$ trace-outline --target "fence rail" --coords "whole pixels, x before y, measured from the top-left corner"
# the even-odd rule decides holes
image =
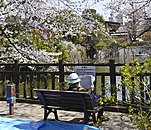
[[[110,60],[109,63],[105,64],[91,64],[93,63],[85,64],[67,64],[63,63],[60,59],[59,63],[51,64],[23,64],[16,62],[13,64],[0,64],[1,69],[0,74],[1,87],[0,88],[0,97],[4,97],[5,95],[5,87],[8,82],[10,83],[14,83],[16,86],[16,95],[18,98],[22,98],[26,99],[28,98],[32,99],[34,98],[34,94],[33,89],[41,88],[50,89],[63,89],[58,87],[61,85],[59,84],[65,81],[66,76],[70,74],[72,72],[74,72],[74,67],[77,66],[95,66],[97,70],[96,71],[96,79],[95,84],[97,91],[96,89],[97,94],[98,92],[103,95],[111,95],[111,97],[114,93],[118,99],[118,86],[120,86],[121,91],[120,95],[122,101],[126,101],[126,88],[123,86],[121,86],[121,81],[118,81],[119,76],[122,79],[118,71],[121,66],[123,66],[123,64],[115,64],[114,60]],[[151,75],[150,73],[145,75],[149,77],[151,83]],[[73,69],[68,70],[69,67]],[[102,71],[106,70],[106,72]],[[100,68],[102,67],[103,69]]]

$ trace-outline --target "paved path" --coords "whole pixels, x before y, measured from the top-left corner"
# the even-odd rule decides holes
[[[43,109],[40,105],[32,104],[20,103],[16,103],[14,107],[14,113],[13,115],[9,115],[9,107],[7,102],[5,101],[0,101],[0,117],[6,117],[16,119],[22,119],[27,120],[38,121],[43,120]],[[134,127],[129,118],[129,115],[124,114],[120,113],[110,112],[105,112],[105,114],[111,119],[108,121],[106,121],[100,126],[101,130],[139,130],[135,127]],[[75,112],[59,111],[59,118],[62,122],[63,121],[71,123],[82,123],[83,114],[81,113]],[[49,120],[54,120],[54,116],[50,114],[49,116]]]

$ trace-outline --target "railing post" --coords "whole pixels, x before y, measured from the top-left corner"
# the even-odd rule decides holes
[[[64,69],[63,60],[59,60],[59,83],[64,82]]]
[[[126,91],[125,86],[126,85],[122,84],[122,101],[126,101]],[[125,77],[121,76],[121,82],[125,79],[123,78]]]
[[[52,82],[51,86],[52,84],[52,90],[56,89],[55,88],[55,75],[53,74],[51,74],[51,78],[52,80],[51,79]]]
[[[102,91],[102,95],[105,96],[105,76],[101,76],[101,83]]]
[[[111,90],[111,95],[112,97],[115,93],[115,97],[117,98],[116,85],[116,77],[115,72],[116,74],[115,65],[115,61],[113,60],[111,60],[109,61],[110,65],[110,76]]]
[[[29,78],[30,84],[30,98],[33,98],[33,85],[34,75],[32,74],[29,76],[30,80]]]
[[[16,87],[16,97],[19,97],[19,68],[18,61],[15,61],[14,66],[14,72],[15,82],[14,80]]]

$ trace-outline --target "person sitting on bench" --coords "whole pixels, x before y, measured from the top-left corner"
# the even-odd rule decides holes
[[[87,92],[88,91],[91,95],[93,102],[93,106],[96,107],[99,105],[99,99],[103,97],[100,95],[96,95],[93,90],[94,89],[89,89],[89,90],[85,88],[81,87],[80,82],[81,80],[77,73],[71,73],[67,78],[67,82],[69,85],[68,91],[83,91]],[[98,118],[101,118],[103,115],[103,110],[98,113]]]

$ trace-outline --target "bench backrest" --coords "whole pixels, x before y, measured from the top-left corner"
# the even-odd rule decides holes
[[[72,91],[68,91],[52,90],[38,89],[34,91],[38,92],[37,93],[39,99],[44,106],[51,106],[58,109],[62,110],[77,111],[81,112],[87,110],[85,111],[93,110],[93,105],[92,101],[91,96],[88,92],[82,92]]]

